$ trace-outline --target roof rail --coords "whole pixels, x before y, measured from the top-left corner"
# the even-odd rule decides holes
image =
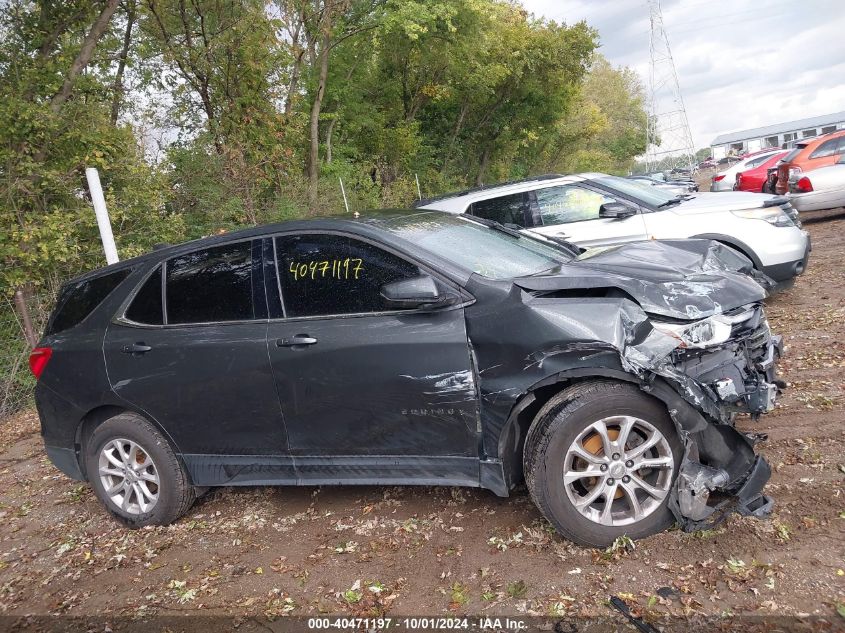
[[[529,177],[488,185],[483,185],[455,192],[451,192],[417,200],[412,203],[412,208],[416,208],[435,201],[453,197],[457,197],[485,190],[529,182],[540,181],[555,179],[564,177],[564,174],[544,174],[542,175]]]

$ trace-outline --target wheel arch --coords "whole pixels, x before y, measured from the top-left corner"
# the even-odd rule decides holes
[[[87,412],[78,423],[75,435],[75,450],[77,462],[83,476],[88,480],[84,455],[85,447],[94,430],[109,419],[124,413],[130,413],[140,416],[154,426],[167,439],[176,455],[181,459],[181,452],[171,436],[162,426],[159,422],[141,410],[128,406],[112,404],[104,404],[96,407]]]
[[[646,384],[635,375],[624,371],[607,368],[581,368],[561,372],[537,382],[522,395],[513,407],[499,437],[498,455],[501,460],[505,483],[509,490],[523,479],[523,454],[526,436],[531,425],[539,412],[550,400],[564,389],[577,383],[599,380],[612,380],[636,385],[646,394],[658,400],[666,407],[679,430],[690,432],[699,431],[707,425],[705,419],[686,402],[664,379],[656,376]]]

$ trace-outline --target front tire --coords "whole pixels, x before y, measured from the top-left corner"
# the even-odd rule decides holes
[[[151,525],[167,525],[182,516],[195,501],[195,492],[184,467],[167,440],[154,425],[139,415],[127,412],[110,418],[94,430],[86,445],[86,470],[95,493],[108,511],[124,525],[135,528]]]
[[[524,452],[524,466],[526,482],[534,503],[562,536],[579,544],[594,547],[607,547],[623,534],[635,540],[663,531],[673,523],[674,518],[668,507],[669,498],[681,461],[683,449],[666,407],[631,384],[611,381],[595,381],[571,386],[550,400],[539,412],[528,431]]]

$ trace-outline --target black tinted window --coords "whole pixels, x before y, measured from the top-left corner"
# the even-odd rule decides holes
[[[126,318],[138,323],[156,325],[163,324],[161,269],[160,266],[144,283],[135,296],[125,314]]]
[[[252,262],[250,241],[197,251],[168,261],[166,269],[166,297],[167,323],[172,324],[248,320],[254,318],[252,295]]]
[[[365,313],[396,309],[387,305],[380,294],[381,287],[387,283],[420,275],[418,267],[396,256],[370,244],[342,236],[320,234],[276,237],[276,253],[285,311],[287,317]]]
[[[527,207],[527,196],[523,193],[519,193],[476,202],[471,205],[471,213],[476,216],[503,224],[514,224],[524,228],[525,225],[525,211]]]
[[[130,270],[121,270],[94,278],[65,288],[60,296],[55,310],[47,328],[46,334],[54,334],[71,328],[82,322],[129,274]]]

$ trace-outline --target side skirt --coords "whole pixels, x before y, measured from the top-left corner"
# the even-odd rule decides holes
[[[481,461],[472,457],[370,456],[280,456],[183,454],[182,456],[192,481],[196,486],[271,485],[430,485],[485,487],[500,496],[508,496],[500,460]]]

